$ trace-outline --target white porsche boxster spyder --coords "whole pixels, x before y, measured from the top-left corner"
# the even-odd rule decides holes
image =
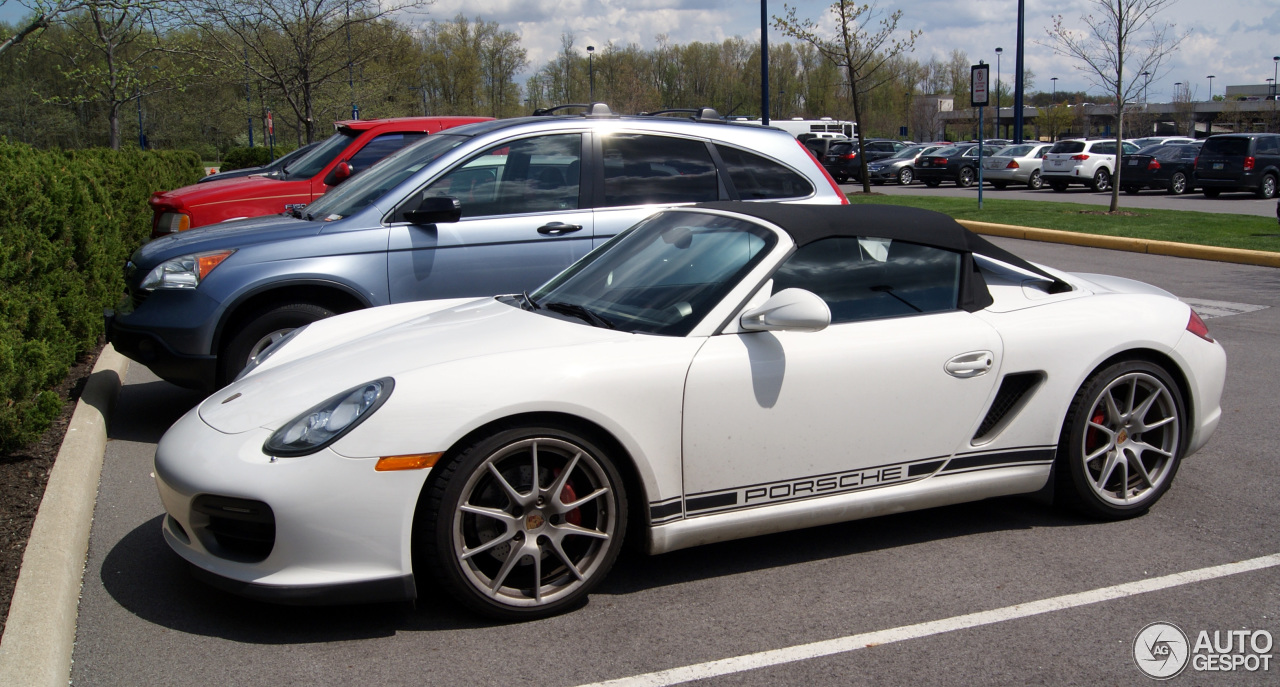
[[[712,542],[1038,490],[1092,516],[1115,519],[1143,514],[1170,487],[1180,462],[1205,444],[1219,421],[1225,354],[1190,307],[1155,287],[1122,278],[1064,273],[1027,262],[968,231],[943,214],[900,207],[711,203],[659,212],[597,249],[533,293],[387,306],[334,317],[294,331],[260,355],[238,381],[214,394],[176,423],[159,443],[154,469],[164,508],[163,537],[202,579],[243,595],[289,602],[353,602],[415,597],[417,585],[440,584],[473,610],[509,620],[545,616],[578,605],[610,569],[625,538],[654,554]]]

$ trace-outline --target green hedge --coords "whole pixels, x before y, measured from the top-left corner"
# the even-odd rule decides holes
[[[228,171],[250,167],[263,166],[273,161],[270,148],[261,146],[250,148],[231,148],[223,157],[218,171]],[[277,145],[274,150],[276,158],[288,153],[295,148]]]
[[[7,452],[33,442],[62,408],[59,399],[50,389],[59,384],[78,355],[95,348],[103,329],[102,310],[114,306],[123,291],[123,264],[132,251],[148,239],[152,215],[146,201],[153,191],[189,185],[203,173],[200,156],[187,151],[38,150],[0,138],[0,452]]]

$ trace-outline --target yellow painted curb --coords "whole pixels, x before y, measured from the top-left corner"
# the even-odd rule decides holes
[[[1109,236],[963,220],[956,221],[976,233],[1004,237],[1168,256],[1280,268],[1280,253],[1272,252],[1199,245],[1155,240]]]
[[[0,645],[0,685],[32,687],[66,687],[69,679],[80,593],[95,503],[107,438],[107,419],[128,367],[128,361],[108,344],[101,353],[78,401],[50,475],[27,544]]]

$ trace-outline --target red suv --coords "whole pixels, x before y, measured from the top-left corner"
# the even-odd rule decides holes
[[[335,124],[335,134],[277,172],[210,182],[153,194],[149,201],[154,213],[152,238],[228,220],[281,213],[308,204],[355,173],[366,169],[381,159],[430,134],[456,126],[492,119],[488,117],[411,117],[401,118],[341,121]]]

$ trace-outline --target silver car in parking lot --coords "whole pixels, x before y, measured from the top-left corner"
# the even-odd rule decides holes
[[[1052,144],[1044,143],[1026,143],[1009,146],[999,151],[997,155],[984,160],[983,169],[984,181],[991,183],[995,189],[1004,189],[1010,184],[1024,184],[1034,190],[1041,188],[1043,184],[1041,177],[1041,167],[1044,155],[1051,149]]]

